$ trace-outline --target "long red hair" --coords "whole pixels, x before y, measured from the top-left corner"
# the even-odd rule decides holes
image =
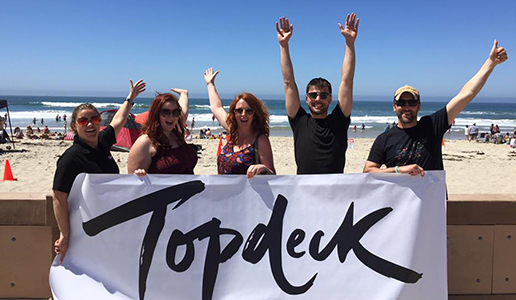
[[[170,148],[170,144],[166,134],[163,130],[161,126],[160,119],[160,113],[163,106],[165,102],[171,102],[176,103],[179,108],[181,109],[179,102],[177,97],[169,93],[160,94],[158,93],[150,105],[148,117],[142,128],[142,133],[147,135],[151,141],[154,146],[164,148]],[[184,136],[185,129],[183,123],[182,116],[180,116],[176,127],[172,131],[178,139],[180,145],[186,143]]]
[[[259,135],[264,134],[269,135],[269,115],[265,103],[253,95],[254,94],[244,92],[236,96],[230,106],[226,119],[226,123],[230,130],[230,138],[233,143],[236,143],[238,139],[238,126],[234,112],[237,102],[241,99],[247,102],[247,103],[254,111],[252,126],[254,131]]]

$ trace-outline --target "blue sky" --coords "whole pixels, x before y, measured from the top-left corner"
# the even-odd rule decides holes
[[[408,84],[418,87],[423,96],[453,96],[478,70],[487,57],[495,37],[508,50],[509,60],[496,68],[479,97],[516,97],[516,0],[500,0],[496,4],[486,1],[245,1],[68,1],[30,0],[0,1],[0,95],[126,96],[129,79],[144,78],[148,84],[146,96],[151,97],[154,91],[164,92],[173,87],[188,88],[194,97],[205,97],[207,93],[202,74],[206,68],[212,67],[220,71],[216,84],[222,96],[229,97],[241,91],[248,91],[264,98],[282,98],[283,92],[275,23],[281,15],[289,17],[294,28],[291,44],[291,54],[298,85],[302,90],[312,77],[325,77],[337,88],[340,81],[340,69],[344,52],[344,39],[340,34],[337,23],[344,23],[347,13],[355,11],[361,20],[357,42],[357,69],[355,79],[355,95],[390,96],[398,86]]]

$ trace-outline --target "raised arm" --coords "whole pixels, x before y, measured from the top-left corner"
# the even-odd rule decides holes
[[[502,63],[508,59],[506,50],[502,47],[498,47],[498,41],[494,39],[494,43],[488,58],[477,73],[464,86],[461,90],[446,106],[448,117],[448,123],[450,126],[459,114],[474,98],[478,94],[485,84],[491,73],[498,64]]]
[[[176,88],[171,88],[171,92],[172,91],[180,95],[179,100],[179,104],[181,107],[182,111],[181,116],[181,121],[182,119],[185,124],[188,118],[189,108],[188,94],[188,90],[184,89]]]
[[[134,103],[134,99],[141,93],[145,91],[146,83],[141,78],[134,86],[132,82],[134,81],[130,80],[130,91],[126,99],[123,104],[118,110],[112,120],[110,124],[115,130],[115,135],[119,135],[118,134],[125,124],[128,116],[131,110]]]
[[[219,72],[220,71],[213,72],[213,68],[209,68],[209,69],[205,71],[204,76],[205,81],[207,85],[211,111],[223,128],[228,132],[230,131],[228,126],[226,123],[226,119],[227,113],[224,108],[221,100],[215,86],[215,79]]]
[[[293,67],[290,56],[289,49],[289,41],[292,35],[293,29],[293,25],[289,24],[288,18],[282,17],[279,20],[279,25],[277,21],[276,23],[277,35],[280,47],[281,66],[284,83],[285,92],[286,110],[289,117],[294,118],[298,111],[300,106],[300,100],[298,88],[295,81]]]
[[[341,110],[346,117],[349,117],[351,113],[353,104],[353,85],[355,69],[355,42],[358,32],[359,20],[354,13],[347,15],[345,27],[338,23],[341,33],[345,38],[345,55],[343,61],[341,75],[341,82],[339,87],[338,102]]]

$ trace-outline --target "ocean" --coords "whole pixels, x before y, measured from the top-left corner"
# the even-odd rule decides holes
[[[107,97],[30,96],[0,96],[0,99],[7,99],[13,128],[18,127],[24,129],[28,126],[43,128],[46,124],[52,132],[64,132],[64,120],[56,121],[56,116],[66,114],[69,119],[73,110],[79,104],[89,102],[96,106],[99,111],[118,108],[125,98]],[[464,126],[476,123],[482,133],[488,131],[491,124],[498,125],[502,133],[510,132],[511,134],[516,126],[516,99],[506,99],[478,98],[472,101],[457,118],[449,133],[444,138],[451,139],[464,139]],[[349,138],[373,138],[386,129],[388,123],[392,125],[397,119],[392,107],[391,96],[381,97],[365,97],[355,96],[349,131]],[[195,119],[194,133],[199,129],[210,128],[214,133],[222,129],[217,121],[213,121],[207,98],[189,98],[189,124],[194,117]],[[271,100],[264,100],[269,110],[270,118],[271,135],[289,136],[292,134],[290,129],[283,99],[273,99]],[[418,116],[428,115],[444,107],[450,98],[438,97],[428,97],[422,100],[422,106]],[[131,113],[137,115],[149,109],[152,98],[137,98]],[[226,110],[233,99],[223,99]],[[0,109],[0,116],[4,116],[6,109]],[[330,107],[330,111],[337,104],[335,99]],[[308,111],[306,103],[302,102],[302,106]],[[363,123],[366,130],[360,130]],[[32,123],[36,117],[36,126]],[[352,130],[356,124],[357,130]]]

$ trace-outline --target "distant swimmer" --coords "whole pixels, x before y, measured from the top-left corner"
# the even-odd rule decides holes
[[[414,176],[419,175],[423,176],[425,170],[443,170],[442,147],[442,141],[444,135],[460,112],[475,98],[485,84],[494,68],[508,59],[506,50],[502,47],[498,47],[498,42],[495,40],[488,58],[476,75],[469,80],[455,97],[450,100],[446,106],[431,115],[422,117],[418,122],[417,116],[421,107],[420,94],[416,88],[406,85],[401,87],[394,92],[393,108],[398,118],[397,127],[381,134],[375,140],[364,168],[364,172],[381,173],[406,173]],[[381,165],[386,165],[387,169],[381,169]]]

